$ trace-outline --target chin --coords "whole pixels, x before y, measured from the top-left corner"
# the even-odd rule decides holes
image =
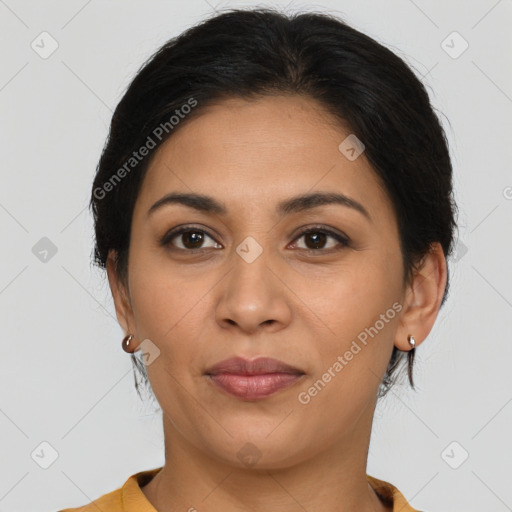
[[[301,445],[305,442],[303,436],[299,445],[298,435],[293,434],[287,429],[282,429],[278,436],[275,423],[270,429],[266,423],[264,428],[253,423],[240,425],[233,430],[226,429],[230,432],[238,432],[226,442],[225,436],[217,440],[209,439],[205,441],[209,451],[217,458],[223,460],[227,465],[254,470],[268,470],[285,469],[304,461],[308,458],[308,453],[312,448],[309,442],[306,447]]]

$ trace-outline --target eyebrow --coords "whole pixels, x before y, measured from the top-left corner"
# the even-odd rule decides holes
[[[357,201],[341,193],[337,193],[318,192],[316,193],[306,194],[292,197],[277,204],[276,210],[277,214],[281,216],[312,209],[318,207],[331,204],[336,204],[351,208],[364,215],[371,223],[372,219],[369,213],[363,205]],[[175,193],[167,194],[153,204],[147,212],[148,216],[165,205],[176,204],[180,204],[202,212],[225,215],[229,212],[224,204],[209,196],[193,193]]]

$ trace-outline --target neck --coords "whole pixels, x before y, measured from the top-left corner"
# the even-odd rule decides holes
[[[214,512],[227,510],[265,512],[272,510],[283,512],[295,512],[302,509],[311,512],[347,512],[355,510],[362,512],[390,512],[392,508],[383,504],[367,481],[366,466],[374,408],[370,408],[370,414],[363,414],[343,441],[312,457],[287,467],[270,467],[263,469],[236,467],[220,460],[205,450],[191,444],[164,415],[164,429],[166,453],[166,461],[162,470],[141,490],[156,510],[169,512],[188,511]]]

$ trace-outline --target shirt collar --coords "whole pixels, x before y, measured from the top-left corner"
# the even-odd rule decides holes
[[[156,510],[147,499],[141,489],[145,485],[163,468],[159,467],[153,469],[139,472],[129,477],[123,486],[121,490],[123,509],[126,512],[157,512]],[[412,508],[398,489],[389,483],[371,476],[367,474],[367,480],[376,493],[386,505],[393,505],[393,512],[418,512]]]

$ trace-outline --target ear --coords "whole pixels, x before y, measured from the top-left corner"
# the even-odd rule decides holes
[[[431,245],[431,251],[423,258],[418,269],[416,269],[412,278],[406,289],[403,311],[397,331],[395,341],[395,346],[402,351],[407,351],[411,349],[407,339],[409,334],[413,335],[417,346],[425,340],[432,328],[438,313],[446,286],[447,278],[447,266],[442,247],[438,241]]]
[[[136,339],[135,323],[129,292],[126,285],[122,281],[117,270],[117,254],[115,250],[110,250],[106,262],[106,267],[110,288],[112,293],[115,306],[116,314],[119,323],[126,334],[130,333],[134,334]]]

